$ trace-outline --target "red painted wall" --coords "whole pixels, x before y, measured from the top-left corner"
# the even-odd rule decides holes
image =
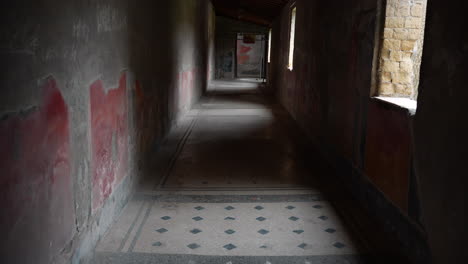
[[[1,253],[13,263],[21,263],[35,261],[39,263],[49,261],[39,256],[46,256],[45,252],[55,252],[70,240],[74,224],[74,207],[71,187],[70,142],[68,108],[54,79],[48,78],[42,88],[43,96],[41,105],[28,112],[13,114],[0,122],[0,202],[2,209],[0,216],[0,229],[3,236],[2,240],[7,241],[6,252]],[[23,248],[31,248],[28,254],[21,254],[17,251]]]
[[[116,186],[120,183],[127,173],[128,163],[128,112],[126,82],[126,76],[124,73],[120,78],[118,88],[105,91],[103,86],[102,81],[98,80],[91,85],[90,90],[91,126],[92,162],[92,190],[93,211],[101,207],[105,201],[112,193]]]

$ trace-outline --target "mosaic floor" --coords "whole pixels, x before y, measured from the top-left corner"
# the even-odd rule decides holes
[[[314,185],[314,173],[304,165],[304,158],[287,115],[278,107],[266,101],[256,93],[234,95],[218,94],[214,91],[204,98],[171,133],[155,159],[154,174],[143,181],[138,191],[124,209],[120,216],[97,246],[94,263],[221,263],[225,264],[246,263],[272,264],[277,263],[362,263],[363,247],[346,226],[343,220],[330,202],[326,200]]]

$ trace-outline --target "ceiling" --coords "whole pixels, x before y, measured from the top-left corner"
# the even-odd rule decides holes
[[[275,17],[279,15],[282,9],[290,0],[211,0],[214,6],[217,14],[234,18],[241,20],[263,25],[271,25]]]

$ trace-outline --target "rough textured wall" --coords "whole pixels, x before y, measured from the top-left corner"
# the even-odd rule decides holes
[[[145,166],[145,162],[172,125],[197,99],[205,87],[211,66],[208,59],[209,43],[213,38],[209,31],[214,12],[209,1],[192,0],[164,1],[101,0],[97,1],[61,1],[55,0],[33,1],[19,1],[2,2],[0,21],[1,86],[0,107],[0,180],[2,212],[0,229],[4,235],[0,249],[1,263],[24,263],[77,262],[88,256],[97,241],[125,203]]]
[[[419,76],[424,34],[424,28],[427,0],[388,0],[386,5],[385,24],[383,34],[379,74],[380,78],[378,94],[386,96],[401,96],[415,98],[417,97],[417,89],[419,81]]]
[[[467,84],[468,80],[468,34],[465,33],[468,26],[465,10],[468,7],[466,3],[460,4],[453,8],[448,8],[446,2],[440,1],[428,1],[424,49],[422,61],[417,113],[415,119],[415,128],[416,170],[420,183],[420,188],[422,196],[422,211],[424,223],[433,252],[435,263],[465,263],[467,255],[465,247],[468,243],[467,193],[468,185],[466,166],[468,159],[468,121],[466,103],[468,96]]]
[[[237,33],[251,33],[268,34],[268,28],[264,26],[254,24],[236,20],[227,17],[217,16],[216,21],[216,70],[215,76],[218,80],[223,78],[230,79],[235,78],[237,69],[236,60],[237,48],[236,50],[237,37]]]
[[[71,167],[72,157],[70,152],[69,109],[64,100],[55,80],[47,77],[38,88],[40,95],[37,106],[4,116],[0,124],[0,144],[2,149],[0,155],[1,180],[0,178],[2,210],[0,218],[1,230],[5,236],[2,240],[2,258],[17,254],[16,258],[3,259],[2,263],[31,263],[48,261],[40,254],[47,255],[59,252],[66,243],[70,240],[75,219],[75,213],[73,207],[73,194],[71,190]],[[24,248],[29,248],[32,254],[25,254]]]
[[[340,178],[390,235],[395,236],[401,241],[407,255],[423,263],[429,256],[420,225],[418,184],[414,176],[413,154],[412,117],[410,111],[371,97],[371,88],[376,21],[379,1],[375,0],[345,1],[315,1],[297,0],[296,32],[293,71],[288,70],[289,30],[289,16],[291,5],[286,6],[273,25],[271,74],[272,88],[279,100],[315,143],[338,169]]]
[[[114,191],[115,186],[119,184],[126,175],[128,171],[128,145],[129,131],[128,127],[129,123],[128,117],[129,111],[127,100],[126,76],[124,73],[120,78],[118,88],[112,89],[106,92],[100,80],[95,81],[90,87],[90,102],[91,144],[92,202],[92,210],[93,212],[102,207],[104,203]]]

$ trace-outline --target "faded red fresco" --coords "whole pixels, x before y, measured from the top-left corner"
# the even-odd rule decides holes
[[[106,92],[101,81],[99,80],[93,83],[90,88],[91,114],[92,161],[93,211],[101,207],[106,199],[111,195],[114,189],[122,180],[126,174],[128,166],[128,115],[126,83],[126,76],[124,73],[119,80],[119,87]]]
[[[74,208],[71,187],[70,145],[68,108],[54,79],[48,78],[42,88],[43,95],[40,106],[33,108],[26,112],[16,113],[0,121],[0,202],[2,206],[2,213],[0,217],[0,229],[4,240],[8,242],[6,252],[14,255],[14,251],[20,251],[28,247],[35,247],[37,252],[42,252],[42,257],[20,255],[13,262],[21,262],[33,259],[38,262],[44,261],[44,256],[63,246],[71,237],[74,223]]]
[[[246,46],[245,47],[242,43],[244,42],[242,40],[238,40],[238,44],[237,44],[239,48],[237,51],[237,60],[238,64],[244,64],[248,62],[250,58],[251,57],[247,54],[252,50],[252,47]]]
[[[240,48],[240,53],[243,54],[248,53],[251,49],[252,51],[252,47],[245,46],[241,45]]]

